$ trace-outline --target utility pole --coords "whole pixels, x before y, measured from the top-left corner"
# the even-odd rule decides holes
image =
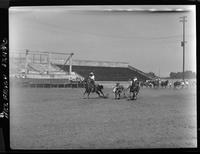
[[[69,73],[71,76],[72,72],[72,56],[75,54],[73,53],[70,54],[69,63]]]
[[[26,50],[25,59],[25,78],[27,76],[28,72],[28,55],[29,57],[28,53],[29,55],[29,50]]]
[[[184,76],[186,75],[184,75],[185,71],[185,42],[186,44],[185,37],[185,22],[187,21],[186,18],[188,16],[183,16],[179,18],[181,18],[180,22],[184,23],[183,24],[183,40],[181,41],[181,45],[183,48],[183,71],[182,74],[183,72],[182,76],[184,82],[185,78]]]

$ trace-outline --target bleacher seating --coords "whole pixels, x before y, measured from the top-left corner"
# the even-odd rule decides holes
[[[107,67],[89,66],[81,66],[73,65],[72,68],[73,71],[77,73],[86,78],[89,74],[90,72],[94,72],[97,81],[126,81],[136,76],[140,81],[149,80],[150,78],[146,75],[145,77],[145,73],[142,73],[137,70],[134,71],[134,69],[129,67],[126,68],[122,67]],[[58,67],[63,68],[64,71],[68,71],[69,70],[69,66],[67,65],[63,67],[63,65],[57,65]]]
[[[50,72],[59,73],[63,74],[65,72],[59,68],[59,67],[54,64],[51,64],[50,66],[47,64],[33,63],[29,63],[28,65],[28,69],[31,71],[41,72],[42,73],[47,72],[45,71],[50,70]]]

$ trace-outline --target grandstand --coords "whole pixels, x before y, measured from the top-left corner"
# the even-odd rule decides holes
[[[135,76],[137,77],[139,81],[143,81],[153,79],[147,75],[143,72],[136,69],[135,68],[128,65],[127,67],[113,67],[105,66],[107,67],[101,66],[85,66],[73,65],[73,71],[76,72],[85,78],[89,75],[90,72],[94,72],[96,77],[95,80],[100,81],[127,81],[131,78],[135,77]],[[68,67],[67,65],[63,67],[64,72],[65,71],[69,69],[69,65]],[[56,65],[61,68],[63,66],[61,65]]]
[[[71,60],[73,53],[58,53],[42,52],[38,52],[28,51],[27,49],[26,53],[15,54],[15,55],[10,56],[10,76],[12,77],[20,83],[24,85],[32,85],[38,87],[42,86],[43,87],[49,87],[47,86],[56,87],[62,86],[66,87],[73,84],[76,84],[83,80],[84,78],[77,73],[72,71],[72,62]],[[58,67],[56,64],[69,65],[69,70],[65,71]]]
[[[26,85],[31,85],[34,87],[71,87],[75,84],[77,86],[87,77],[90,72],[94,72],[96,77],[96,81],[128,81],[130,78],[137,77],[139,81],[143,81],[151,79],[148,75],[141,71],[129,65],[128,63],[124,62],[97,61],[85,60],[73,60],[72,62],[72,57],[73,53],[59,53],[45,52],[41,52],[27,51],[19,56],[11,58],[10,69],[10,75],[15,77],[22,83]]]

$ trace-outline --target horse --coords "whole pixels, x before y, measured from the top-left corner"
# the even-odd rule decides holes
[[[172,82],[170,80],[168,84],[171,89],[172,86]]]
[[[154,88],[158,88],[159,86],[159,80],[152,80],[152,82],[150,83],[152,83]]]
[[[124,86],[120,85],[119,86],[114,88],[113,91],[115,95],[115,99],[120,99],[121,97],[122,92],[125,97],[125,90]]]
[[[162,89],[164,87],[165,89],[168,85],[169,81],[167,80],[165,81],[161,81],[161,85]]]
[[[144,82],[144,84],[146,87],[153,88],[158,88],[159,86],[159,80],[146,80],[148,81]]]
[[[186,80],[184,83],[186,88],[190,87],[189,86],[189,82]]]
[[[153,85],[152,81],[148,80],[146,81],[140,82],[140,87],[145,88],[143,87],[149,88],[153,88],[154,85]]]
[[[90,93],[97,93],[100,98],[102,96],[100,95],[101,93],[104,98],[104,94],[102,90],[103,89],[103,85],[96,84],[95,86],[95,84],[93,85],[90,80],[82,81],[86,84],[84,84],[85,90],[84,95],[83,93],[84,97],[87,92],[87,97],[89,98]]]
[[[183,88],[185,84],[184,85],[184,81],[175,81],[174,84],[174,88]]]
[[[140,83],[140,87],[144,88],[145,86],[145,88],[150,87],[149,82],[145,81],[141,81]]]
[[[136,85],[132,85],[128,88],[130,88],[130,99],[132,100],[136,100],[137,98],[137,96],[139,92],[140,88],[139,84],[134,84]],[[131,94],[132,94],[132,95],[131,96]]]
[[[148,87],[151,88],[155,87],[154,86],[153,82],[148,81],[150,82],[148,82]]]

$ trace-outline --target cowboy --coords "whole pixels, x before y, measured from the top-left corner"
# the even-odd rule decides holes
[[[119,88],[120,83],[116,83],[116,84],[113,89],[114,94],[115,93],[117,89],[118,88]]]
[[[135,78],[129,79],[130,83],[129,87],[126,89],[129,89],[130,87],[130,92],[134,91],[132,90],[138,87],[139,83],[137,79],[137,77],[133,77]]]
[[[137,79],[137,77],[134,77],[132,81],[132,86],[135,87],[139,85],[139,83]]]
[[[90,79],[94,81],[95,80],[95,76],[93,72],[90,72],[89,77]]]
[[[89,77],[91,85],[92,83],[93,89],[92,91],[96,90],[95,89],[95,76],[93,72],[90,72]]]

